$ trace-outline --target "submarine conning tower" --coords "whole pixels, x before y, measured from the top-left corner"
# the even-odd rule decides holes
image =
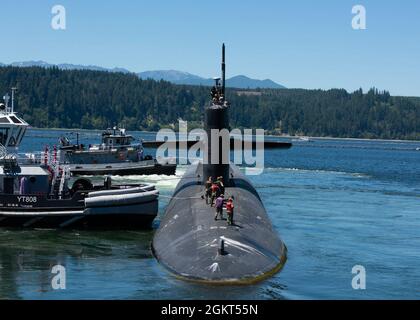
[[[177,277],[183,280],[213,285],[240,285],[254,283],[273,275],[282,269],[287,259],[287,249],[274,228],[258,193],[251,183],[235,165],[229,162],[229,137],[224,140],[210,133],[214,128],[218,131],[229,128],[229,105],[224,97],[225,73],[224,44],[223,47],[222,74],[222,85],[219,78],[215,78],[216,84],[212,89],[212,102],[205,110],[205,130],[208,136],[207,160],[191,165],[178,184],[166,208],[152,242],[152,251],[158,262]],[[233,223],[227,224],[227,211],[223,210],[224,219],[216,219],[214,206],[208,203],[206,198],[205,181],[210,177],[216,179],[221,176],[224,178],[225,192],[225,199],[230,198],[234,199],[234,208]],[[216,148],[219,155],[214,159]],[[228,151],[223,153],[223,148]]]
[[[212,98],[211,105],[205,108],[205,130],[208,138],[207,145],[207,156],[204,162],[203,169],[203,184],[211,176],[214,182],[218,177],[222,177],[226,185],[229,185],[230,140],[229,136],[224,140],[212,134],[212,130],[219,132],[224,129],[229,130],[229,111],[228,104],[225,97],[225,74],[226,70],[225,65],[225,46],[223,43],[222,52],[222,82],[220,86],[219,82],[220,78],[215,78],[215,85],[212,90]],[[214,150],[215,147],[219,150]],[[216,140],[212,141],[214,137]]]

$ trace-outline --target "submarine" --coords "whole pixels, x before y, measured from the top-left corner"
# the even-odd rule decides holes
[[[219,160],[217,164],[201,162],[191,165],[179,182],[167,206],[163,217],[152,241],[152,251],[158,262],[179,279],[211,285],[243,285],[255,283],[274,275],[282,269],[287,259],[287,248],[273,227],[260,196],[252,184],[238,168],[223,157],[230,156],[219,152]],[[219,99],[215,99],[212,91],[212,101],[205,109],[205,130],[208,136],[207,159],[211,159],[216,145],[221,152],[223,145],[222,138],[212,142],[211,129],[229,129],[229,104],[225,99],[225,46],[223,43],[222,54],[222,84],[215,86]],[[206,181],[211,176],[213,181],[223,176],[225,199],[232,197],[235,205],[233,223],[229,225],[225,220],[215,220],[215,208],[207,204],[203,197]],[[226,217],[226,211],[222,214]]]

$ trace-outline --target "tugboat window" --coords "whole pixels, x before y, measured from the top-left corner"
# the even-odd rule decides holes
[[[11,116],[10,119],[16,124],[21,124],[21,120],[20,122],[19,119],[15,118],[17,117]]]
[[[8,134],[8,130],[10,129],[2,128],[0,130],[0,143],[3,145],[5,145],[7,140]]]

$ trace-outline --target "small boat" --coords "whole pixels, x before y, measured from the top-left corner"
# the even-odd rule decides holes
[[[148,175],[152,174],[167,175],[175,175],[176,169],[176,159],[168,160],[162,164],[149,155],[144,156],[144,149],[141,142],[136,144],[134,142],[134,136],[126,134],[125,129],[114,128],[109,129],[102,133],[102,142],[98,145],[91,145],[87,148],[77,140],[77,144],[71,144],[67,137],[62,137],[60,140],[61,145],[60,150],[64,152],[61,162],[70,166],[70,171],[74,176],[89,175]]]
[[[313,140],[308,137],[301,136],[299,137],[291,140],[294,142],[313,142]]]
[[[28,124],[11,109],[5,104],[0,104],[0,227],[47,228],[149,228],[158,212],[158,201],[159,193],[153,185],[139,184],[131,184],[113,185],[110,177],[106,176],[103,184],[95,184],[88,179],[80,178],[71,183],[70,167],[59,163],[57,150],[51,154],[47,152],[41,157],[31,154],[20,155],[14,153],[22,140]]]

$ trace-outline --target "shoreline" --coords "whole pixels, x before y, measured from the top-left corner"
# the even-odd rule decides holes
[[[311,139],[324,140],[333,140],[356,141],[372,141],[393,142],[419,143],[420,143],[420,140],[412,140],[390,139],[377,139],[359,138],[327,137],[323,137],[301,136],[279,135],[265,135],[265,137],[276,138],[294,139],[298,139],[303,137]],[[45,128],[29,127],[28,130],[41,131],[45,130],[64,131],[96,131],[100,132],[104,130],[98,129],[85,129],[53,128]],[[152,134],[158,132],[153,131],[135,130],[128,130],[126,131],[145,133]]]

